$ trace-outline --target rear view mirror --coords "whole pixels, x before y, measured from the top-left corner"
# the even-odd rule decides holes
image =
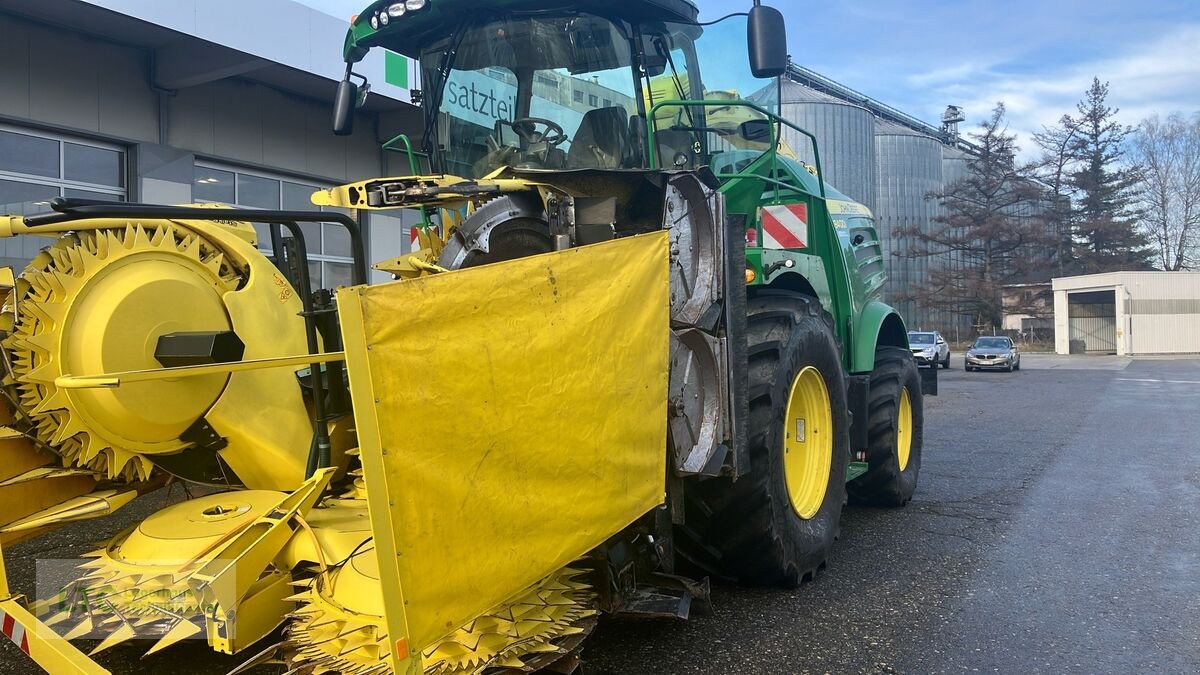
[[[747,26],[747,39],[751,71],[756,78],[770,78],[783,75],[787,68],[787,56],[786,29],[783,15],[775,8],[756,4],[749,12]]]
[[[358,86],[347,78],[339,83],[335,96],[332,125],[334,134],[341,136],[346,136],[353,133],[355,110],[358,103]]]
[[[742,138],[747,141],[754,142],[769,143],[772,139],[772,125],[769,119],[752,119],[741,123],[739,126],[739,132]]]

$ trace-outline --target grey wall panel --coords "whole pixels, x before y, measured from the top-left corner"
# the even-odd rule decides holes
[[[154,94],[147,85],[147,64],[145,54],[135,48],[119,46],[96,39],[5,16],[0,16],[0,113],[67,130],[89,132],[130,140],[154,140],[157,136],[157,105]]]
[[[148,55],[138,50],[101,43],[95,45],[91,53],[97,64],[97,104],[98,132],[106,135],[125,139],[149,142],[158,142],[158,96],[147,84],[148,74]]]
[[[333,135],[330,131],[330,117],[328,108],[321,106],[310,106],[305,109],[307,132],[305,136],[307,144],[306,171],[316,175],[326,176],[338,180],[346,180],[348,176],[347,142],[346,138]],[[355,133],[365,133],[363,129],[357,128]],[[380,172],[377,165],[374,173]]]
[[[167,143],[172,146],[207,155],[215,155],[215,129],[213,89],[210,85],[179,90],[176,94],[167,99],[168,122]]]
[[[96,64],[92,54],[95,42],[76,35],[49,30],[35,24],[29,24],[30,36],[30,117],[40,123],[91,131],[99,131],[98,98],[99,88],[97,80]]]
[[[213,89],[214,104],[212,108],[214,125],[213,152],[218,156],[252,164],[264,165],[263,145],[264,117],[269,112],[265,105],[268,97],[263,87],[245,81],[233,80],[223,80],[207,85]]]
[[[30,84],[29,61],[29,37],[25,24],[0,14],[0,114],[14,117],[29,118],[29,90]]]
[[[250,81],[233,79],[214,82],[182,90],[169,100],[169,144],[212,159],[244,164],[334,181],[355,180],[381,174],[381,166],[372,117],[360,115],[352,137],[336,137],[330,130],[330,104],[296,97]]]
[[[278,91],[268,90],[264,92],[265,104],[270,112],[266,121],[263,125],[262,148],[264,163],[270,166],[279,166],[300,167],[307,166],[307,143],[296,142],[307,134],[305,101]]]
[[[907,255],[918,242],[917,237],[900,237],[900,230],[915,227],[927,232],[935,226],[933,220],[939,213],[937,202],[926,197],[942,188],[942,144],[937,140],[885,123],[879,123],[874,136],[876,164],[876,217],[889,278],[884,297],[897,306],[910,328],[943,329],[944,317],[937,317],[906,298],[928,282],[931,259],[926,257],[911,257]]]

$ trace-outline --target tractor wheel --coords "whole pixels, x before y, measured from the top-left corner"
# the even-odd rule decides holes
[[[751,584],[794,586],[813,577],[823,566],[837,535],[843,505],[849,443],[845,380],[830,318],[813,298],[795,293],[768,291],[755,294],[748,300],[749,468],[736,482],[722,479],[686,482],[687,521],[676,543],[683,557],[704,571]]]
[[[870,375],[870,395],[868,405],[868,428],[869,440],[867,452],[868,471],[847,486],[852,502],[884,506],[902,506],[910,500],[916,488],[921,461],[923,426],[923,405],[920,376],[909,352],[898,347],[881,347],[876,351],[875,368]]]

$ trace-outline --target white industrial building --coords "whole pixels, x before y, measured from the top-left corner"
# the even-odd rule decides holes
[[[1122,355],[1200,353],[1200,272],[1131,271],[1076,276],[1052,279],[1056,353],[1104,353]]]

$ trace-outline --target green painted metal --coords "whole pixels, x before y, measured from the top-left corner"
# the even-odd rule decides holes
[[[428,160],[430,156],[426,153],[414,150],[411,140],[407,134],[402,133],[395,136],[382,144],[382,149],[386,151],[405,153],[408,159],[411,173],[414,176],[422,175],[422,170],[418,162],[418,157]],[[396,146],[403,144],[403,149]]]
[[[860,314],[857,329],[860,334],[855,341],[846,343],[851,345],[850,354],[853,372],[870,372],[874,367],[875,350],[878,345],[880,334],[884,327],[885,322],[898,322],[896,332],[903,336],[904,343],[895,345],[908,348],[905,325],[902,319],[893,308],[879,300],[870,300]]]
[[[882,272],[866,277],[861,273],[862,267],[881,262],[874,256],[856,259],[857,248],[848,238],[839,235],[828,206],[830,198],[850,201],[825,184],[816,139],[811,133],[748,100],[672,100],[653,105],[648,116],[653,121],[660,109],[671,107],[745,107],[771,122],[771,141],[768,148],[739,171],[719,173],[728,213],[745,215],[748,226],[756,227],[757,238],[761,241],[761,208],[769,205],[803,203],[807,205],[809,220],[808,248],[791,250],[752,248],[747,250],[748,266],[757,273],[753,286],[788,286],[791,274],[803,278],[816,294],[822,305],[833,316],[835,333],[844,346],[843,359],[846,369],[852,373],[868,372],[874,368],[874,353],[880,329],[888,315],[904,325],[895,310],[880,300],[884,278]],[[779,155],[779,128],[785,124],[810,140],[815,164],[815,174],[795,160]],[[655,125],[648,121],[651,169],[659,165]],[[772,265],[789,260],[793,263],[791,268]],[[877,241],[865,241],[861,246],[879,245]]]
[[[879,241],[868,211],[859,205],[849,213],[843,206],[852,201],[825,183],[818,144],[814,135],[770,110],[748,100],[713,99],[666,100],[655,102],[646,113],[648,152],[645,160],[651,169],[661,166],[657,142],[659,111],[672,107],[689,109],[688,119],[704,119],[707,108],[742,109],[748,119],[769,120],[770,142],[762,144],[765,149],[736,150],[723,153],[725,166],[713,167],[725,196],[727,213],[744,217],[748,228],[753,228],[761,242],[761,214],[764,206],[805,203],[810,231],[805,249],[748,248],[746,264],[757,276],[751,285],[810,289],[833,318],[835,333],[843,346],[843,365],[850,374],[872,371],[880,331],[889,328],[894,335],[897,325],[903,336],[903,322],[895,311],[880,300],[885,278]],[[431,0],[427,7],[372,27],[369,20],[392,3],[383,0],[371,4],[352,24],[346,40],[346,61],[357,62],[369,48],[382,45],[411,57],[418,56],[421,46],[446,37],[448,28],[459,25],[464,8],[479,6],[466,0]],[[631,0],[617,7],[606,0],[577,0],[572,9],[607,16],[621,15],[636,23],[646,12],[667,12],[686,22],[695,22],[695,7],[683,0]],[[782,127],[787,126],[809,141],[814,163],[813,169],[779,152]],[[487,6],[504,11],[548,11],[553,5],[545,0],[497,0]],[[385,144],[385,149],[406,153],[414,175],[419,173],[418,155],[407,136],[398,136]],[[853,220],[856,232],[866,233],[857,245],[849,234]],[[698,70],[688,71],[695,84],[703,79]]]
[[[846,475],[846,482],[850,482],[868,472],[869,466],[868,462],[851,461],[848,465]]]

